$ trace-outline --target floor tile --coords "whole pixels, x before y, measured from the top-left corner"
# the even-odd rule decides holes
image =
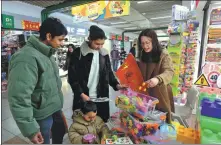
[[[21,133],[16,123],[13,118],[9,118],[3,121],[2,122],[2,128],[3,128],[11,133],[15,135],[17,135],[21,134]]]
[[[29,139],[25,137],[21,134],[17,135],[17,136],[25,141],[30,144],[33,144]]]
[[[13,138],[8,140],[8,141],[2,143],[5,144],[29,144],[27,142],[20,138],[16,136],[16,137]]]
[[[71,144],[70,140],[68,139],[70,138],[68,138],[64,140],[63,143],[64,144]]]
[[[72,108],[69,108],[63,111],[66,118],[72,120],[72,117],[73,113]]]
[[[2,107],[9,106],[9,103],[7,98],[3,98],[3,96],[1,102],[2,100],[1,104],[2,102]]]
[[[9,106],[2,106],[2,113],[1,111],[2,115],[2,119],[1,117],[2,121],[12,117],[12,116]]]
[[[16,136],[4,129],[2,129],[2,139],[1,137],[2,140],[0,141],[4,142],[8,140],[13,138],[14,137]]]
[[[67,120],[68,128],[69,129],[73,122],[73,120],[67,119],[65,120]]]

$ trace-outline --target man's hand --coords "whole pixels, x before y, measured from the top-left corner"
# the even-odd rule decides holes
[[[37,132],[39,133],[35,134],[31,140],[32,143],[37,144],[43,144],[44,142],[44,140],[42,136],[41,132]]]
[[[85,101],[89,101],[90,99],[90,97],[83,93],[82,92],[81,96],[84,102]]]
[[[116,86],[118,90],[124,90],[128,89],[128,86],[124,85],[117,84],[119,85]]]

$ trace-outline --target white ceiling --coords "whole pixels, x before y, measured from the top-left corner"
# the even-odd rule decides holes
[[[131,1],[131,5],[130,14],[129,16],[117,17],[103,20],[95,21],[97,23],[103,25],[125,30],[132,29],[140,29],[152,27],[158,27],[167,26],[171,21],[171,17],[168,17],[172,15],[172,5],[176,4],[181,5],[182,5],[182,1],[180,0],[167,0],[163,1],[163,0],[159,1],[155,1],[151,0],[153,1],[147,1],[144,3],[138,3],[141,1]],[[43,7],[45,7],[63,2],[65,0],[49,1],[41,1],[37,0],[39,1],[22,1],[24,2],[35,5]],[[61,9],[62,13],[67,13],[65,14],[71,15],[70,12],[71,7],[62,10]],[[162,31],[159,32],[161,33],[166,33],[166,30]],[[114,23],[118,23],[121,22],[121,24],[112,24]],[[166,17],[168,18],[162,18],[163,17],[167,16]],[[161,18],[157,18],[160,17],[162,17]]]

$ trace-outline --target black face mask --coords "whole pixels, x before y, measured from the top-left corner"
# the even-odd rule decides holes
[[[148,52],[148,53],[144,51],[142,51],[141,54],[141,59],[143,62],[150,63],[158,63],[160,60],[160,55],[152,52]]]

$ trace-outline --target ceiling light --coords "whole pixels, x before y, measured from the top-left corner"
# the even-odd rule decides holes
[[[146,15],[146,13],[142,13],[142,15]]]
[[[149,2],[151,1],[138,1],[137,4],[140,4]]]
[[[116,23],[111,23],[111,25],[122,24],[128,23],[126,22],[114,22]]]
[[[214,2],[216,3],[212,3],[215,4],[221,4],[221,2]]]
[[[137,27],[129,27],[127,28],[123,28],[126,30],[137,29]]]
[[[153,20],[156,19],[162,19],[167,18],[171,18],[171,16],[163,16],[165,17],[161,17],[149,18]]]

